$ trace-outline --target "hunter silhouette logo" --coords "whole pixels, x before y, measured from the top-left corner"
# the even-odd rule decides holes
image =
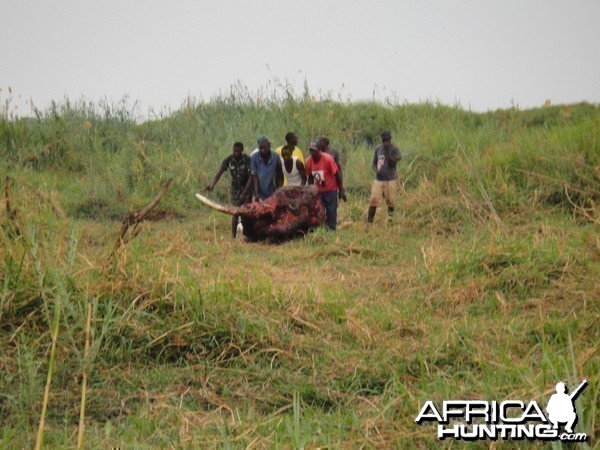
[[[566,423],[565,431],[569,433],[573,433],[573,428],[577,421],[577,416],[574,401],[589,383],[584,379],[582,383],[578,386],[572,394],[568,395],[566,392],[566,387],[564,383],[560,382],[556,384],[556,393],[551,396],[546,409],[548,413],[548,418],[553,425],[553,429],[558,429],[559,423]]]
[[[437,435],[440,440],[451,438],[468,441],[491,439],[489,440],[535,440],[577,442],[585,442],[588,438],[587,433],[575,433],[574,429],[578,419],[574,402],[589,383],[584,380],[572,393],[568,395],[566,385],[562,382],[556,383],[556,393],[551,396],[544,412],[535,400],[524,402],[520,400],[489,401],[479,400],[449,400],[442,402],[441,406],[436,406],[432,400],[426,401],[415,420],[418,425],[425,422],[437,423]]]

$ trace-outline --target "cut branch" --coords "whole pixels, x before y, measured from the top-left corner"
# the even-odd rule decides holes
[[[173,180],[169,179],[161,188],[159,192],[152,202],[137,212],[129,213],[123,221],[116,244],[117,249],[137,235],[139,232],[138,228],[140,221],[141,223],[151,210],[152,211],[161,200]],[[132,232],[129,239],[125,238],[128,231],[133,226]]]

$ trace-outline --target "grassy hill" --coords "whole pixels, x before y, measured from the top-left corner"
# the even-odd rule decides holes
[[[127,107],[64,102],[30,119],[0,119],[0,173],[9,179],[10,210],[2,203],[0,238],[0,447],[34,448],[42,417],[46,448],[76,447],[83,404],[85,421],[84,443],[87,448],[250,448],[430,448],[439,446],[435,428],[413,422],[424,402],[457,399],[534,399],[544,406],[559,380],[574,388],[585,377],[591,384],[577,401],[578,431],[599,435],[600,243],[600,107],[588,104],[562,105],[530,110],[511,109],[479,114],[439,105],[350,104],[291,97],[256,98],[232,95],[203,103],[188,102],[179,112],[137,124]],[[310,139],[326,134],[343,155],[349,201],[340,206],[338,232],[319,231],[279,247],[230,241],[228,217],[201,206],[194,196],[212,177],[234,141],[242,140],[250,153],[259,134],[266,133],[277,146],[289,130],[298,132],[303,150]],[[400,192],[394,224],[386,224],[380,211],[372,228],[364,225],[370,187],[372,150],[382,129],[390,129],[404,156],[399,166]],[[169,178],[174,178],[156,213],[126,245],[115,246],[122,218],[130,211],[146,206]],[[223,178],[212,197],[228,200],[228,180]],[[512,442],[498,442],[498,448],[512,448]],[[460,447],[465,443],[446,441],[444,445]],[[543,442],[521,445],[542,448]]]

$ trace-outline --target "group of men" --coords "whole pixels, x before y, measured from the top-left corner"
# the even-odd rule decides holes
[[[337,225],[338,200],[346,200],[342,167],[339,152],[329,146],[329,140],[326,136],[309,143],[309,155],[305,161],[302,151],[298,147],[298,135],[290,131],[285,137],[286,144],[272,150],[269,138],[263,134],[257,138],[258,147],[248,155],[244,153],[244,145],[240,142],[234,143],[231,155],[224,159],[213,180],[205,187],[210,193],[225,171],[229,171],[231,176],[231,205],[240,206],[251,201],[262,201],[271,196],[280,186],[316,185],[326,213],[326,224],[328,229],[334,231]],[[367,220],[372,223],[379,204],[385,199],[390,218],[394,211],[397,174],[396,166],[401,157],[400,150],[391,143],[391,133],[384,130],[381,134],[382,145],[375,149],[372,164],[376,176],[372,187]],[[233,215],[231,225],[232,238],[236,238],[239,217]]]

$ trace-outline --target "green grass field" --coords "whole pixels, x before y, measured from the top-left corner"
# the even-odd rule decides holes
[[[565,105],[529,110],[510,109],[480,114],[440,105],[351,104],[275,95],[258,98],[239,92],[204,103],[189,101],[176,113],[137,124],[128,106],[63,102],[31,119],[0,118],[0,163],[2,178],[9,177],[10,211],[4,200],[0,214],[0,448],[33,448],[43,439],[44,448],[436,448],[483,448],[546,447],[547,443],[437,441],[435,427],[414,424],[423,402],[462,399],[538,401],[543,407],[560,379],[573,388],[586,377],[590,384],[577,401],[578,429],[591,437],[583,447],[598,447],[600,378],[600,107],[588,104]],[[204,207],[193,197],[212,177],[234,141],[241,140],[251,152],[258,134],[266,133],[277,146],[289,130],[298,132],[303,150],[312,138],[326,134],[343,155],[349,201],[340,206],[338,232],[315,231],[305,238],[277,246],[243,243],[229,239],[229,217]],[[395,221],[387,225],[381,208],[371,229],[365,225],[373,149],[381,129],[390,129],[404,156],[399,166],[400,192]],[[169,177],[174,179],[150,221],[144,222],[138,235],[120,247],[115,246],[124,215],[149,203]],[[211,196],[223,202],[228,199],[228,174]]]

